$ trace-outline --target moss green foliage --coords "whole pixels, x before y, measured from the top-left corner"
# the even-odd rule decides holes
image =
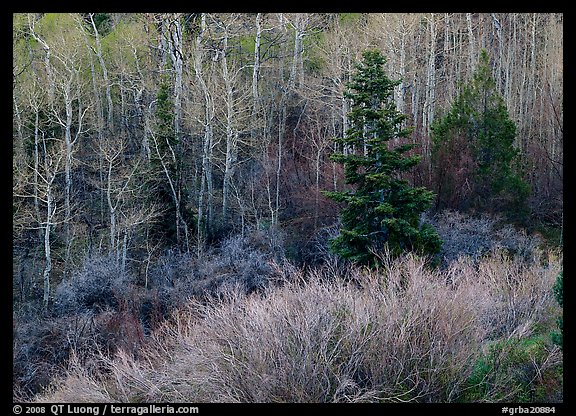
[[[413,168],[421,158],[417,155],[404,155],[415,146],[408,144],[391,146],[390,140],[408,137],[411,130],[402,126],[406,116],[397,111],[393,98],[393,89],[400,82],[390,80],[382,69],[386,59],[376,50],[363,52],[363,60],[356,64],[356,72],[347,86],[346,97],[352,100],[351,110],[348,115],[351,125],[344,138],[335,139],[347,152],[333,154],[331,159],[344,165],[346,182],[356,189],[323,193],[335,201],[347,203],[341,212],[342,227],[340,235],[330,242],[332,249],[341,256],[364,264],[374,264],[376,260],[372,250],[382,250],[385,244],[393,254],[398,255],[406,250],[428,253],[438,253],[442,242],[433,228],[426,224],[420,224],[420,215],[433,204],[434,194],[424,188],[412,188],[400,174]]]
[[[81,28],[81,24],[76,19],[74,15],[67,13],[46,13],[35,23],[35,31],[50,45],[52,50],[57,53],[72,54],[86,54],[85,48],[72,49],[80,46],[84,46],[84,37]]]
[[[563,272],[559,272],[556,282],[553,288],[554,295],[559,305],[563,308]],[[563,318],[562,316],[557,319],[557,324],[560,332],[552,332],[552,338],[555,344],[563,348]]]
[[[562,364],[546,368],[540,373],[539,368],[547,358],[549,346],[545,335],[534,335],[529,337],[517,339],[507,339],[496,342],[489,346],[488,351],[477,360],[460,400],[464,402],[497,402],[501,401],[510,402],[550,402],[553,386],[557,387],[562,381]]]
[[[175,132],[174,121],[174,109],[173,94],[170,76],[166,73],[161,76],[156,99],[154,116],[155,122],[154,130],[155,138],[154,149],[157,149],[160,156],[153,149],[151,156],[151,165],[156,172],[147,178],[149,190],[155,189],[155,192],[149,192],[154,202],[160,204],[163,208],[160,218],[151,228],[153,235],[161,235],[174,244],[177,240],[177,232],[174,220],[175,212],[175,206],[174,199],[170,185],[165,179],[166,175],[164,168],[168,171],[178,192],[185,198],[187,197],[187,190],[182,179],[182,152],[178,150],[182,142]],[[190,228],[194,227],[195,219],[192,212],[181,208],[181,216]]]
[[[436,120],[431,127],[433,136],[433,162],[438,182],[438,203],[440,208],[472,209],[491,212],[499,212],[507,214],[510,220],[523,220],[527,214],[526,200],[529,193],[529,186],[521,177],[519,151],[513,146],[516,135],[516,125],[510,118],[502,96],[498,92],[492,77],[488,54],[483,50],[476,70],[471,79],[456,98],[449,112],[443,117]]]
[[[174,129],[174,104],[171,98],[172,94],[168,77],[164,75],[160,85],[156,97],[157,98],[155,114],[157,123],[156,133],[159,137],[161,143],[166,141],[172,145],[176,144],[176,135]]]
[[[338,17],[341,23],[345,24],[349,24],[351,25],[356,22],[357,22],[362,18],[362,14],[360,13],[340,13],[339,12]]]
[[[137,59],[141,59],[147,52],[146,40],[148,36],[140,23],[136,21],[120,21],[111,30],[100,33],[102,49],[105,60],[108,62],[109,70],[113,69],[115,65],[121,64],[126,71],[137,72]]]
[[[112,28],[112,20],[110,14],[106,13],[95,13],[93,18],[97,29],[100,35],[104,36],[109,33]]]
[[[304,63],[305,67],[308,72],[313,73],[319,74],[321,70],[325,67],[325,61],[322,56],[318,52],[318,46],[324,43],[325,36],[323,31],[319,30],[313,30],[304,37],[303,41],[304,45],[305,57]]]

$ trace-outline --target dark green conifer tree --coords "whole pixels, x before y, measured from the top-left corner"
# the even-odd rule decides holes
[[[415,166],[421,160],[419,155],[405,155],[414,145],[396,143],[401,139],[409,136],[411,130],[402,126],[406,116],[398,111],[393,99],[393,89],[400,82],[390,80],[384,72],[385,59],[377,49],[363,52],[363,59],[354,66],[356,70],[347,86],[345,97],[351,99],[351,110],[348,114],[351,126],[342,138],[337,138],[336,142],[342,147],[342,153],[332,154],[331,159],[344,165],[346,184],[352,185],[351,189],[335,192],[324,192],[330,199],[347,204],[341,211],[342,228],[339,235],[331,241],[331,248],[341,256],[363,264],[373,265],[377,262],[373,251],[382,250],[386,244],[394,256],[406,251],[414,251],[426,254],[438,253],[442,242],[431,225],[421,223],[421,214],[432,205],[434,194],[424,188],[414,188],[400,175]]]
[[[152,235],[156,236],[172,245],[181,244],[178,240],[175,217],[177,207],[173,193],[177,192],[185,202],[188,198],[188,193],[183,181],[183,154],[181,140],[176,133],[174,126],[174,107],[171,81],[168,75],[163,73],[156,96],[154,116],[154,128],[155,140],[154,149],[151,153],[151,165],[152,173],[148,175],[147,181],[150,192],[149,197],[162,208],[162,213],[151,229]],[[180,206],[180,215],[183,222],[182,226],[193,227],[195,220],[192,213]],[[172,180],[172,185],[167,181]]]
[[[431,127],[433,140],[433,162],[438,193],[437,208],[447,208],[506,213],[511,220],[522,220],[527,213],[526,199],[529,193],[529,187],[521,177],[519,151],[514,146],[516,131],[515,123],[510,119],[503,97],[498,92],[492,76],[487,52],[482,49],[478,66],[469,83],[464,86],[446,115],[436,120]]]

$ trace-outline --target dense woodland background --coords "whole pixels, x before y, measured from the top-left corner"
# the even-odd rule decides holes
[[[50,383],[50,374],[75,351],[90,349],[82,341],[87,333],[97,333],[114,345],[143,338],[186,295],[197,295],[221,285],[212,277],[236,275],[251,291],[262,287],[264,279],[284,274],[262,259],[288,259],[298,265],[313,265],[328,256],[324,242],[337,231],[339,206],[321,193],[344,188],[343,168],[329,158],[338,149],[334,140],[347,132],[350,103],[342,93],[363,50],[378,48],[387,59],[386,70],[392,80],[402,80],[395,90],[397,110],[407,115],[406,126],[414,128],[406,140],[423,159],[407,180],[436,192],[440,187],[432,160],[432,122],[446,114],[462,87],[475,71],[481,50],[487,50],[496,86],[518,131],[514,145],[520,152],[522,177],[530,185],[529,216],[519,223],[531,235],[558,238],[563,217],[563,15],[558,13],[412,13],[405,14],[301,13],[186,14],[128,13],[40,14],[13,14],[13,287],[15,334],[27,333],[28,339],[15,336],[15,393],[18,398],[28,398]],[[462,204],[443,201],[428,214],[448,246],[491,245],[492,220],[461,217]],[[501,228],[498,240],[514,241],[516,253],[536,244],[526,235],[523,243],[507,228]],[[195,272],[195,286],[182,286],[177,276]],[[456,229],[469,234],[465,244],[450,236]],[[67,338],[66,346],[49,345],[49,339]],[[444,261],[458,256],[445,248]],[[32,326],[43,320],[43,330]]]

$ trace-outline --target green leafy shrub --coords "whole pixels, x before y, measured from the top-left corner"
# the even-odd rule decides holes
[[[563,308],[563,272],[559,272],[556,282],[553,288],[554,295],[559,305]],[[553,342],[561,348],[563,348],[563,318],[561,315],[557,320],[557,324],[560,332],[553,332],[552,336]]]
[[[460,399],[465,402],[551,402],[554,394],[545,386],[561,384],[562,366],[557,360],[558,356],[546,341],[546,335],[533,335],[528,337],[512,338],[497,341],[488,346],[488,351],[477,360],[471,375]]]

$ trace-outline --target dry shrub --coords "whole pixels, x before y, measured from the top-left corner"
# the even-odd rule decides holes
[[[200,259],[193,253],[180,253],[171,249],[158,259],[155,265],[150,268],[148,279],[148,288],[152,289],[163,309],[170,310],[184,305],[191,298],[217,296],[225,293],[231,289],[238,286],[246,293],[264,290],[276,277],[276,270],[271,266],[274,261],[281,259],[282,247],[282,236],[280,231],[268,230],[248,230],[245,235],[239,235],[231,237],[222,241],[220,246],[207,250]]]
[[[424,221],[429,223],[435,228],[443,242],[440,255],[443,266],[447,266],[462,256],[468,256],[475,262],[479,261],[482,257],[496,250],[503,250],[527,262],[538,261],[541,254],[539,247],[542,243],[541,239],[535,235],[528,235],[525,230],[518,229],[509,224],[504,224],[501,217],[485,214],[474,216],[451,210],[444,210],[429,218],[424,217]]]
[[[74,402],[83,403],[99,403],[114,402],[111,396],[106,390],[107,384],[103,377],[103,374],[91,368],[94,359],[84,363],[73,353],[68,363],[68,370],[66,376],[59,382],[53,385],[42,393],[36,396],[35,401],[42,403]],[[96,354],[99,360],[105,361],[104,355]]]
[[[129,289],[132,278],[121,266],[113,254],[102,254],[96,253],[85,258],[82,266],[67,279],[62,280],[56,287],[53,309],[55,314],[59,316],[70,315],[87,310],[98,312],[110,308],[116,308],[120,302],[129,297]]]
[[[101,357],[109,374],[99,381],[76,368],[71,369],[71,376],[45,400],[84,401],[79,392],[92,399],[100,397],[106,401],[224,402],[451,402],[459,400],[474,387],[470,383],[491,339],[520,339],[556,312],[550,289],[561,264],[561,257],[554,258],[547,264],[528,264],[512,260],[503,255],[483,258],[479,264],[461,259],[444,272],[430,270],[423,259],[411,255],[395,260],[383,258],[383,269],[376,272],[354,268],[352,279],[345,280],[329,274],[330,268],[314,270],[308,275],[293,267],[278,267],[285,283],[266,292],[247,295],[241,286],[207,303],[192,302],[175,313],[171,321],[154,334],[154,341],[139,360],[123,353],[114,359]],[[522,362],[510,364],[514,370],[519,366],[544,369],[544,363],[557,360],[557,350],[547,355],[525,355]],[[502,377],[491,383],[488,392],[506,390],[507,382],[518,378]],[[83,393],[90,385],[97,391]],[[500,396],[487,394],[496,401]],[[483,398],[470,396],[475,402]]]

